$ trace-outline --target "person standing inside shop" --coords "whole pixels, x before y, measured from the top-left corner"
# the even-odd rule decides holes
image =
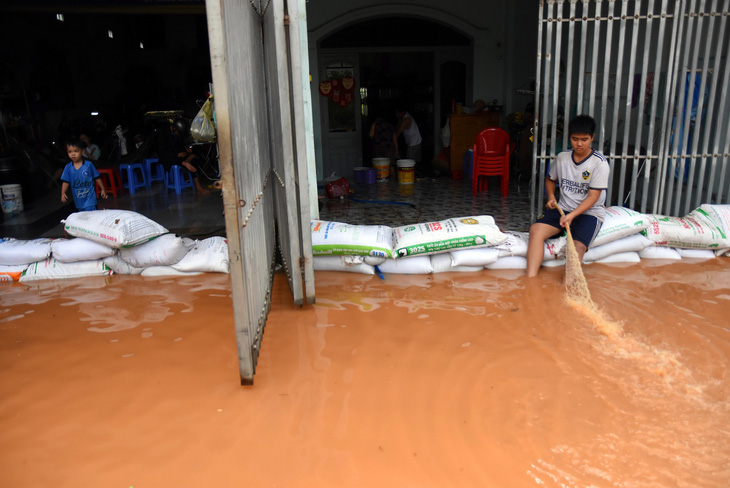
[[[396,114],[398,121],[398,127],[393,137],[395,149],[396,158],[400,157],[400,153],[398,141],[401,133],[404,137],[406,145],[406,158],[411,159],[419,163],[421,159],[422,138],[417,124],[411,115],[404,108],[396,108]]]

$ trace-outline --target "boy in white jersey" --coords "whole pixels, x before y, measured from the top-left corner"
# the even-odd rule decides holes
[[[545,183],[547,195],[546,212],[531,226],[527,257],[527,276],[536,276],[543,260],[545,240],[561,233],[569,225],[577,253],[581,261],[591,242],[598,232],[605,216],[605,193],[608,183],[610,168],[604,156],[591,148],[595,133],[596,124],[593,118],[587,115],[578,115],[569,122],[569,136],[572,149],[561,152],[554,160]],[[555,190],[560,186],[560,202],[555,199]],[[561,216],[557,208],[558,204],[566,216]]]

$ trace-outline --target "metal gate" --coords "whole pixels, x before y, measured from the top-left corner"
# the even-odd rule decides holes
[[[611,167],[611,182],[607,191],[607,205],[623,205],[642,212],[680,216],[703,203],[728,203],[730,176],[727,166],[730,159],[730,102],[728,95],[730,30],[727,26],[730,0],[541,0],[538,30],[533,157],[533,176],[531,186],[532,218],[542,210],[544,181],[549,163],[561,149],[570,149],[567,128],[569,118],[582,113],[592,115],[597,121],[596,147],[605,154]]]
[[[309,189],[307,163],[312,146],[305,141],[312,136],[305,129],[311,126],[311,110],[306,110],[309,100],[308,73],[304,73],[301,52],[307,53],[306,44],[302,45],[301,29],[306,29],[304,0],[251,0],[247,2],[232,0],[206,0],[210,45],[226,226],[229,249],[234,316],[242,384],[252,384],[270,304],[277,252],[285,269],[295,304],[312,303],[314,299],[314,275],[312,265]]]

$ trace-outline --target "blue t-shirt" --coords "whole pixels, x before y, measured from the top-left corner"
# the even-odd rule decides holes
[[[65,167],[60,180],[69,183],[74,202],[78,210],[83,211],[96,209],[97,201],[95,186],[95,179],[101,177],[93,164],[85,159],[82,165],[77,171],[74,166],[73,162],[69,162]]]

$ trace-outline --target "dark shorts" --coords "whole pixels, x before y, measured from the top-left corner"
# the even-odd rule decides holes
[[[583,244],[588,248],[590,244],[600,230],[601,224],[596,217],[590,215],[582,214],[572,220],[570,228],[573,239]],[[561,231],[566,230],[560,224],[561,215],[557,209],[546,209],[543,214],[535,222],[550,225]]]

